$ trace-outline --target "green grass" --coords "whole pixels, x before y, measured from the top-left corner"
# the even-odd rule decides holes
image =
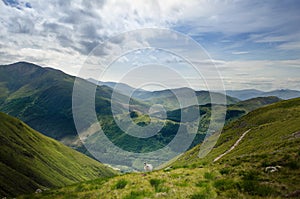
[[[66,146],[35,131],[19,120],[2,113],[0,113],[0,134],[1,146],[0,155],[1,159],[0,164],[0,185],[1,183],[0,193],[1,197],[8,196],[14,196],[22,193],[31,192],[38,188],[60,187],[77,182],[102,177],[115,175],[113,170],[86,156]]]

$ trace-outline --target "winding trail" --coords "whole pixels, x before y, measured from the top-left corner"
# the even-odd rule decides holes
[[[222,154],[220,155],[216,158],[215,158],[213,162],[216,162],[217,161],[224,156],[234,149],[244,137],[251,129],[250,129],[246,131],[245,131],[235,143],[231,148]]]

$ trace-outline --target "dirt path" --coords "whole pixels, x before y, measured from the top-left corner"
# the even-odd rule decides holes
[[[225,155],[227,154],[235,148],[243,138],[251,129],[250,129],[246,131],[241,135],[241,136],[230,149],[225,152],[217,157],[218,158],[215,158],[213,162],[216,162],[217,161]]]

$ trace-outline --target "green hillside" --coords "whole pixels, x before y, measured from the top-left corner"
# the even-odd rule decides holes
[[[225,179],[231,179],[232,182],[238,182],[248,177],[251,178],[244,183],[249,183],[248,194],[253,195],[259,194],[261,190],[256,190],[255,186],[261,186],[268,190],[270,195],[283,194],[287,194],[296,190],[300,187],[300,133],[300,98],[288,100],[276,103],[253,111],[241,118],[225,127],[217,143],[211,152],[203,159],[198,158],[200,145],[187,152],[176,161],[172,163],[172,167],[187,167],[192,168],[201,166],[208,167],[212,167],[218,169]],[[213,163],[214,160],[232,147],[244,132],[250,130],[234,149]],[[265,170],[269,166],[279,166],[279,171],[270,174]],[[212,135],[211,139],[215,139]]]
[[[0,144],[1,148],[0,153],[0,198],[7,196],[15,196],[24,193],[33,192],[38,188],[50,188],[63,186],[77,182],[84,181],[101,177],[106,177],[114,175],[115,171],[88,157],[72,149],[67,147],[60,143],[37,132],[18,119],[14,118],[3,113],[0,113]]]
[[[269,151],[277,151],[281,146],[285,148],[283,152],[288,151],[287,148],[295,148],[295,143],[300,141],[297,139],[289,139],[292,133],[297,133],[300,129],[300,98],[283,101],[264,107],[254,110],[241,118],[225,126],[219,139],[216,145],[209,155],[202,159],[196,158],[198,154],[195,152],[199,149],[200,145],[190,151],[174,163],[174,165],[186,166],[195,163],[210,162],[220,154],[224,152],[246,131],[250,129],[251,130],[239,145],[240,149],[240,153],[245,153],[244,148],[246,148],[249,155],[252,153],[266,153]],[[226,158],[239,154],[239,150],[235,150],[235,153],[231,153],[226,156]]]
[[[73,137],[77,135],[72,114],[72,94],[75,77],[66,74],[58,70],[49,68],[45,68],[29,63],[23,62],[19,62],[14,64],[0,66],[0,111],[16,117],[27,123],[29,125],[36,130],[50,137],[60,140],[66,137]],[[98,115],[104,115],[111,114],[110,101],[112,93],[112,89],[106,86],[97,87],[95,98],[96,103],[95,106]],[[131,101],[137,110],[141,104],[134,100]],[[82,80],[82,84],[91,84],[84,80]],[[118,96],[123,97],[120,93]],[[123,109],[120,104],[120,109]]]
[[[189,199],[207,198],[299,198],[300,174],[300,98],[279,102],[253,111],[234,122],[227,125],[213,150],[203,159],[198,158],[199,149],[199,145],[187,152],[169,166],[164,169],[145,174],[139,173],[126,174],[109,179],[102,179],[77,184],[59,189],[47,191],[41,194],[30,195],[19,197],[23,198],[142,198],[191,198]],[[214,159],[230,149],[245,132],[247,132],[235,148],[215,162]],[[275,166],[277,170],[272,172],[266,168]]]

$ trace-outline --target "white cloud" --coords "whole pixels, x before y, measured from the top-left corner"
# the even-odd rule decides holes
[[[123,51],[122,47],[133,48],[147,47],[155,43],[162,47],[168,47],[184,54],[184,41],[170,43],[168,39],[154,35],[149,31],[145,31],[138,37],[129,40],[125,37],[115,36],[123,32],[137,29],[153,27],[174,29],[188,35],[205,39],[206,45],[212,48],[220,49],[219,58],[228,61],[218,60],[212,60],[229,79],[238,78],[238,74],[256,75],[270,77],[274,76],[278,79],[284,79],[292,78],[291,85],[297,86],[295,74],[299,68],[299,60],[293,60],[284,57],[287,53],[296,56],[300,49],[299,5],[297,1],[285,2],[279,1],[221,1],[191,0],[187,1],[177,0],[151,1],[129,0],[111,0],[107,1],[91,0],[67,0],[63,1],[57,0],[47,1],[31,0],[30,7],[26,6],[26,2],[20,3],[19,7],[6,5],[2,0],[0,4],[0,43],[1,51],[0,64],[9,63],[21,60],[31,61],[43,65],[53,66],[74,75],[92,49],[100,44],[111,38],[105,45],[99,47],[96,52],[98,56],[117,56]],[[227,55],[241,55],[236,57],[250,56],[255,55],[256,45],[265,45],[269,43],[278,43],[273,48],[267,49],[268,53],[264,60],[251,60],[247,61],[233,60]],[[192,62],[204,65],[206,60],[199,54],[199,59]],[[175,57],[165,61],[172,62],[181,62]],[[215,41],[213,37],[214,33],[220,35],[219,41]],[[273,53],[278,50],[283,57],[276,57]],[[270,61],[273,59],[281,59],[281,61]],[[91,71],[95,63],[92,60]],[[225,44],[230,47],[220,46]],[[283,78],[278,76],[284,74]]]
[[[294,42],[289,42],[279,45],[278,48],[282,50],[300,50],[300,41],[296,41]]]
[[[248,54],[250,52],[244,51],[235,51],[237,52],[232,52],[233,55],[239,55]]]

